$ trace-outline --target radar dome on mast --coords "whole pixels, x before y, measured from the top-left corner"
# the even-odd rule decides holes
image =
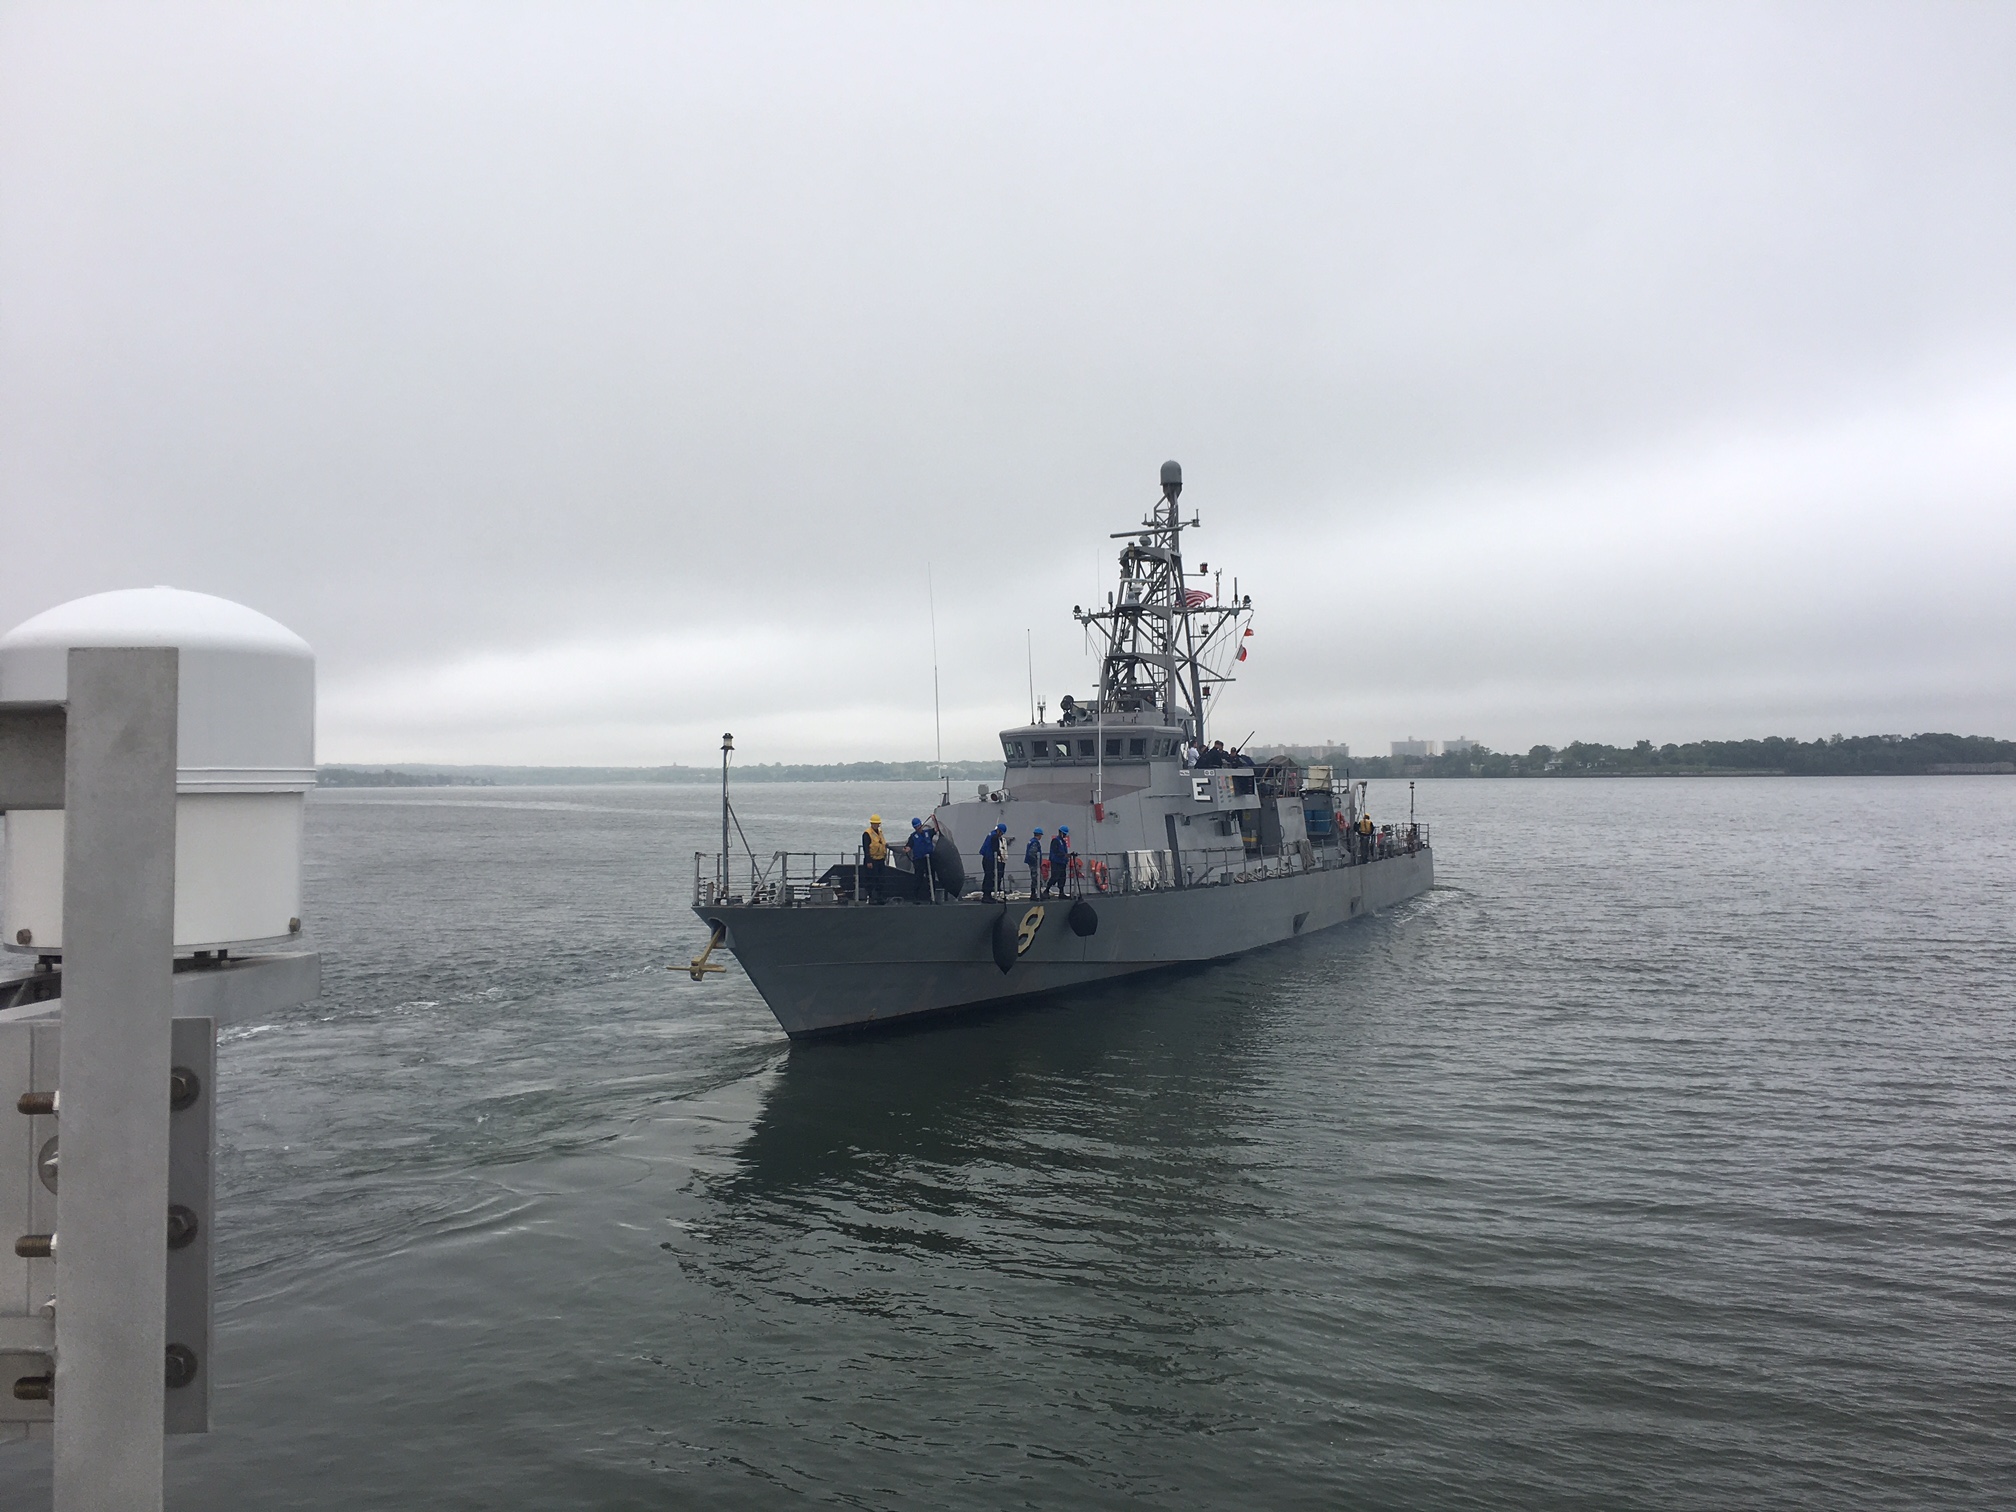
[[[1181,495],[1183,484],[1181,466],[1176,460],[1165,461],[1161,468],[1161,484],[1165,497],[1173,501]]]

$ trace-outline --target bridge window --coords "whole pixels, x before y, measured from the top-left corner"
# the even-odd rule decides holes
[[[1121,753],[1121,741],[1117,738],[1110,738],[1105,741],[1105,756],[1110,757],[1118,757]]]
[[[1142,756],[1146,754],[1147,743],[1145,738],[1135,738],[1129,740],[1129,754],[1133,756]]]
[[[1033,739],[1032,744],[1034,758],[1045,758],[1049,755],[1048,742],[1043,739]]]
[[[1078,743],[1078,753],[1080,757],[1090,759],[1096,756],[1096,741],[1088,739],[1081,739]]]

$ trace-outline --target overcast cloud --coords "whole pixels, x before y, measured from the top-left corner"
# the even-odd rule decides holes
[[[704,761],[726,727],[750,761],[928,757],[932,739],[927,563],[936,588],[948,755],[983,755],[1026,707],[1025,626],[1043,693],[1088,692],[1092,667],[1069,613],[1110,573],[1107,538],[1152,502],[1160,461],[1179,457],[1205,528],[1191,547],[1256,598],[1254,653],[1223,717],[1275,739],[1477,736],[1493,744],[1939,729],[2016,734],[2016,6],[959,6],[575,4],[12,6],[0,12],[0,514],[9,548],[0,620],[106,588],[166,582],[242,600],[307,635],[320,655],[325,760]]]

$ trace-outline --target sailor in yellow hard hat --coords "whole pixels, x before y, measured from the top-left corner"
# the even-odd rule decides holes
[[[867,829],[863,831],[861,847],[863,893],[873,901],[880,901],[883,895],[882,889],[886,880],[889,847],[881,829],[882,820],[879,814],[870,816]]]

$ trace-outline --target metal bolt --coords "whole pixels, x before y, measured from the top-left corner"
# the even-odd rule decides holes
[[[170,1083],[170,1106],[172,1111],[182,1111],[193,1105],[201,1093],[201,1080],[194,1071],[186,1067],[176,1066],[171,1070]]]
[[[301,920],[297,917],[291,917],[288,922],[289,933],[299,933],[302,927]]]
[[[199,1222],[193,1210],[178,1204],[169,1206],[167,1213],[167,1247],[172,1250],[181,1249],[193,1242],[199,1232]]]
[[[165,1351],[165,1385],[171,1389],[185,1387],[194,1380],[198,1369],[198,1360],[194,1352],[182,1344],[169,1344]]]
[[[23,1401],[49,1401],[53,1399],[53,1373],[19,1377],[13,1382],[12,1393],[15,1399]]]
[[[56,1249],[56,1234],[25,1234],[15,1240],[14,1251],[17,1256],[23,1258],[54,1258]]]
[[[17,944],[26,946],[33,943],[32,931],[27,928],[18,929],[16,938]]]
[[[59,1094],[55,1091],[23,1093],[17,1100],[17,1108],[20,1113],[30,1116],[44,1116],[57,1114]]]

